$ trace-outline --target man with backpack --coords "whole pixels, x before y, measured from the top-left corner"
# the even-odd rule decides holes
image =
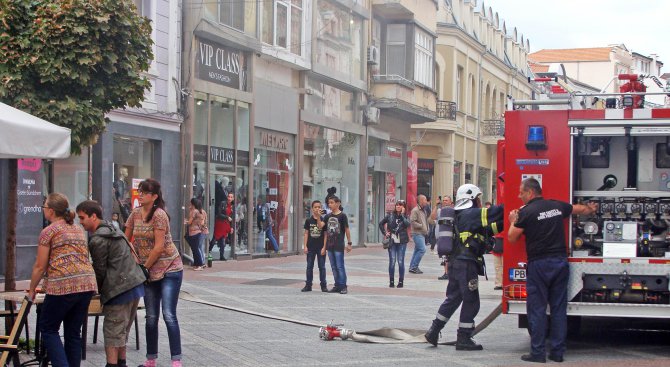
[[[134,321],[139,299],[144,296],[144,282],[148,279],[138,264],[134,250],[123,234],[110,223],[102,219],[102,207],[96,201],[88,200],[79,204],[76,208],[76,212],[82,225],[90,234],[89,249],[96,277],[104,314],[103,330],[107,367],[126,366],[126,345],[129,332]]]
[[[472,340],[475,325],[474,320],[479,311],[480,305],[478,275],[485,275],[484,255],[486,251],[487,237],[503,230],[503,206],[492,206],[488,208],[481,208],[480,196],[482,192],[476,185],[466,184],[459,187],[456,197],[453,241],[450,249],[447,243],[440,251],[447,255],[449,267],[449,282],[446,293],[447,295],[425,336],[428,342],[437,347],[440,331],[462,303],[459,326],[457,333],[456,350],[481,350],[484,348]]]

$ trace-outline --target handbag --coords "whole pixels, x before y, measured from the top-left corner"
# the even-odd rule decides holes
[[[150,272],[141,262],[137,253],[132,245],[124,235],[124,239],[130,250],[138,266],[143,273],[145,277],[145,284],[146,284],[151,281],[150,280]]]
[[[390,236],[385,236],[382,242],[383,249],[388,249],[391,241]]]

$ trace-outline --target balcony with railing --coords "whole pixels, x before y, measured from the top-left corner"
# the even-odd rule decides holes
[[[436,103],[436,109],[437,119],[444,119],[449,120],[456,121],[456,117],[457,107],[456,103],[451,101],[437,100]]]
[[[435,108],[436,96],[434,92],[426,89],[410,80],[398,75],[373,75],[373,79],[374,83],[371,88],[371,94],[374,101],[374,107],[381,109],[382,114],[389,114],[399,119],[412,123],[416,123],[427,122],[436,120]]]
[[[482,137],[499,138],[503,137],[505,132],[505,127],[504,114],[500,114],[493,112],[492,116],[488,119],[482,120],[480,124],[480,134]]]

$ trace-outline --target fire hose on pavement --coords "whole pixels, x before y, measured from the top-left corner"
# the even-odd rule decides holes
[[[415,329],[411,329],[383,328],[374,330],[358,332],[352,329],[344,328],[342,324],[335,324],[331,323],[325,326],[309,322],[262,313],[225,305],[205,300],[197,297],[185,291],[181,291],[179,298],[185,301],[196,303],[218,308],[264,318],[293,323],[295,324],[319,328],[319,335],[322,340],[332,340],[336,338],[343,340],[350,339],[357,342],[367,343],[388,344],[400,344],[427,343],[424,335],[427,330]],[[490,325],[502,312],[502,302],[493,311],[476,326],[473,335],[476,335]],[[454,345],[456,341],[440,342],[439,345]]]

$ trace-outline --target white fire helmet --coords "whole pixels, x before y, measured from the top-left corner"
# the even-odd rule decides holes
[[[472,184],[464,184],[458,188],[456,196],[456,200],[454,210],[461,210],[466,209],[472,207],[474,201],[478,196],[482,194],[481,190],[476,186]]]

